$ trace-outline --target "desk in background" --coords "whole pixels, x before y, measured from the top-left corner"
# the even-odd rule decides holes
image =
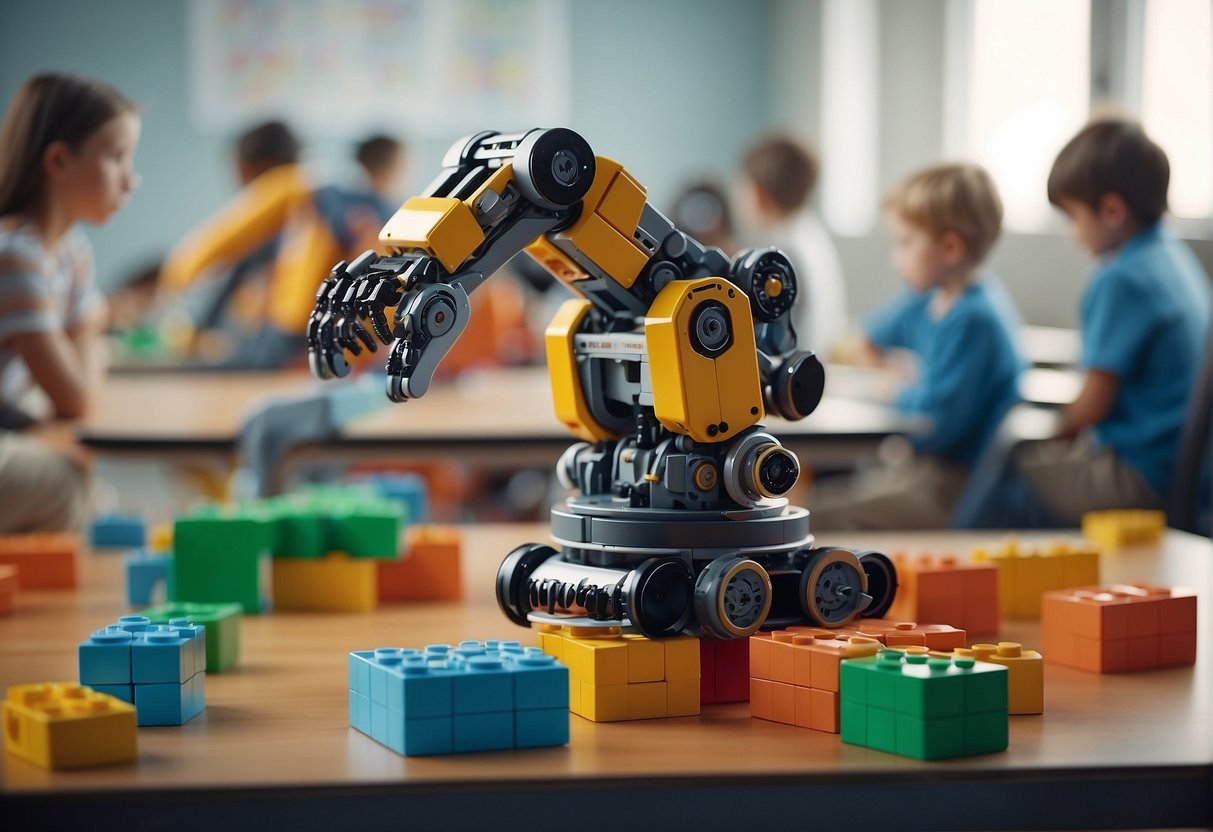
[[[1098,675],[1047,664],[1045,715],[1013,717],[1008,752],[938,763],[923,763],[841,743],[837,736],[751,719],[746,704],[708,706],[700,717],[597,725],[573,716],[568,748],[427,758],[403,758],[348,727],[346,655],[350,650],[492,638],[534,642],[534,633],[508,623],[492,599],[493,576],[503,554],[522,542],[547,540],[544,526],[481,526],[465,528],[465,603],[392,606],[366,615],[276,614],[243,618],[243,654],[238,671],[208,677],[206,714],[181,728],[141,728],[139,764],[66,773],[48,772],[11,757],[0,758],[0,818],[33,819],[46,828],[241,828],[273,819],[280,828],[377,828],[389,817],[408,827],[580,828],[596,817],[646,828],[745,828],[798,818],[798,826],[857,829],[912,828],[1112,828],[1210,825],[1213,820],[1213,546],[1202,538],[1168,531],[1161,548],[1139,548],[1103,558],[1106,581],[1140,579],[1195,587],[1200,599],[1196,666],[1130,675]],[[16,616],[0,619],[0,688],[21,682],[76,678],[76,646],[88,633],[128,611],[121,602],[121,558],[95,555],[82,558],[80,590],[21,592]],[[823,544],[960,553],[990,537],[956,533],[832,534]],[[1002,637],[1038,646],[1038,622],[1007,622]]]

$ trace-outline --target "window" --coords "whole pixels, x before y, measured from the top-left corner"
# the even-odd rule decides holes
[[[1147,0],[1142,48],[1141,117],[1146,131],[1167,153],[1171,166],[1169,201],[1172,214],[1181,218],[1204,218],[1213,215],[1213,20],[1213,4],[1206,0]]]
[[[945,94],[949,96],[945,137],[949,157],[969,159],[985,166],[997,182],[1004,204],[1006,229],[1028,233],[1044,229],[1053,213],[1046,196],[1047,175],[1058,150],[1088,119],[1090,95],[1090,0],[952,0],[948,8],[948,49]]]

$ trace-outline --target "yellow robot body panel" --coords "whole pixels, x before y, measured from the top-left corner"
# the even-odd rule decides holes
[[[574,338],[592,307],[591,302],[583,298],[572,298],[563,303],[545,331],[545,347],[555,414],[558,420],[577,436],[591,442],[618,438],[619,435],[603,426],[594,419],[586,402],[582,388],[578,362],[575,350]]]
[[[655,416],[666,429],[704,443],[723,442],[763,419],[764,415],[756,347],[748,299],[734,286],[722,278],[703,278],[695,280],[671,282],[657,295],[645,321]],[[712,307],[717,320],[727,314],[730,341],[717,352],[709,356],[696,349],[691,330],[707,307]]]
[[[640,220],[646,198],[645,189],[616,162],[601,156],[595,158],[596,168],[594,182],[582,201],[582,214],[567,230],[555,234],[556,240],[567,242],[623,287],[630,288],[652,256],[633,237]]]
[[[420,250],[437,259],[448,272],[454,272],[476,249],[484,240],[484,233],[477,221],[471,207],[464,201],[451,197],[412,197],[383,226],[379,239],[382,244],[395,251]]]

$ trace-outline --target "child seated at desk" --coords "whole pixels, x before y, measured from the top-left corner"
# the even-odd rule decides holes
[[[995,187],[986,171],[973,165],[944,165],[912,175],[892,191],[884,202],[894,238],[892,263],[909,289],[877,310],[866,323],[867,349],[877,356],[896,347],[914,352],[919,362],[919,378],[894,397],[899,410],[924,417],[931,423],[925,432],[912,436],[913,455],[908,459],[840,481],[823,481],[814,488],[809,503],[813,530],[945,528],[968,473],[1005,413],[1018,400],[1018,377],[1023,365],[1017,344],[1020,321],[1012,302],[994,276],[980,274],[981,265],[999,235],[1003,209]]]
[[[1170,171],[1167,156],[1135,123],[1119,119],[1098,121],[1084,128],[1062,149],[1053,166],[1047,184],[1049,201],[1065,213],[1074,242],[1098,261],[1081,300],[1083,386],[1077,398],[1065,408],[1058,439],[1018,444],[990,485],[977,489],[957,516],[957,525],[976,527],[1074,527],[1086,511],[1115,508],[1164,508],[1195,374],[1209,330],[1212,299],[1208,278],[1192,251],[1163,227]]]
[[[30,391],[40,390],[54,418],[72,419],[84,415],[104,375],[104,301],[94,282],[92,250],[78,223],[103,224],[120,209],[139,182],[132,163],[141,128],[136,107],[121,93],[98,81],[47,73],[27,80],[11,102],[0,130],[0,408],[13,422],[32,419],[21,408]],[[74,447],[65,440],[58,449],[32,436],[0,431],[0,533],[79,529],[87,506],[87,477]]]

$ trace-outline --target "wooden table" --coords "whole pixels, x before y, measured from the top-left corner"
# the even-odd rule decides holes
[[[841,743],[837,736],[751,719],[745,704],[706,707],[700,717],[598,725],[573,716],[569,747],[430,758],[403,758],[348,727],[346,654],[349,650],[491,638],[533,640],[533,633],[507,623],[492,598],[493,576],[502,555],[518,543],[546,539],[543,526],[482,526],[465,529],[465,604],[399,605],[362,615],[277,614],[243,618],[243,656],[237,671],[207,678],[207,712],[183,728],[141,728],[138,764],[69,773],[50,773],[8,756],[0,760],[0,827],[19,831],[25,818],[48,828],[209,828],[263,825],[271,816],[281,829],[381,827],[388,819],[401,828],[485,827],[543,829],[668,826],[700,829],[787,826],[791,828],[1120,828],[1136,826],[1203,826],[1213,823],[1213,664],[1210,603],[1213,598],[1213,546],[1206,540],[1170,531],[1161,547],[1144,547],[1104,558],[1104,580],[1146,579],[1195,587],[1200,597],[1200,641],[1197,666],[1131,675],[1103,676],[1046,665],[1046,714],[1012,718],[1010,749],[1004,753],[937,763],[919,762]],[[76,678],[75,645],[90,632],[123,614],[120,559],[109,554],[84,557],[79,591],[22,592],[15,616],[0,619],[0,684]],[[826,543],[958,553],[991,537],[944,533],[838,535]],[[1001,635],[1033,646],[1039,643],[1037,622],[1010,622]]]

